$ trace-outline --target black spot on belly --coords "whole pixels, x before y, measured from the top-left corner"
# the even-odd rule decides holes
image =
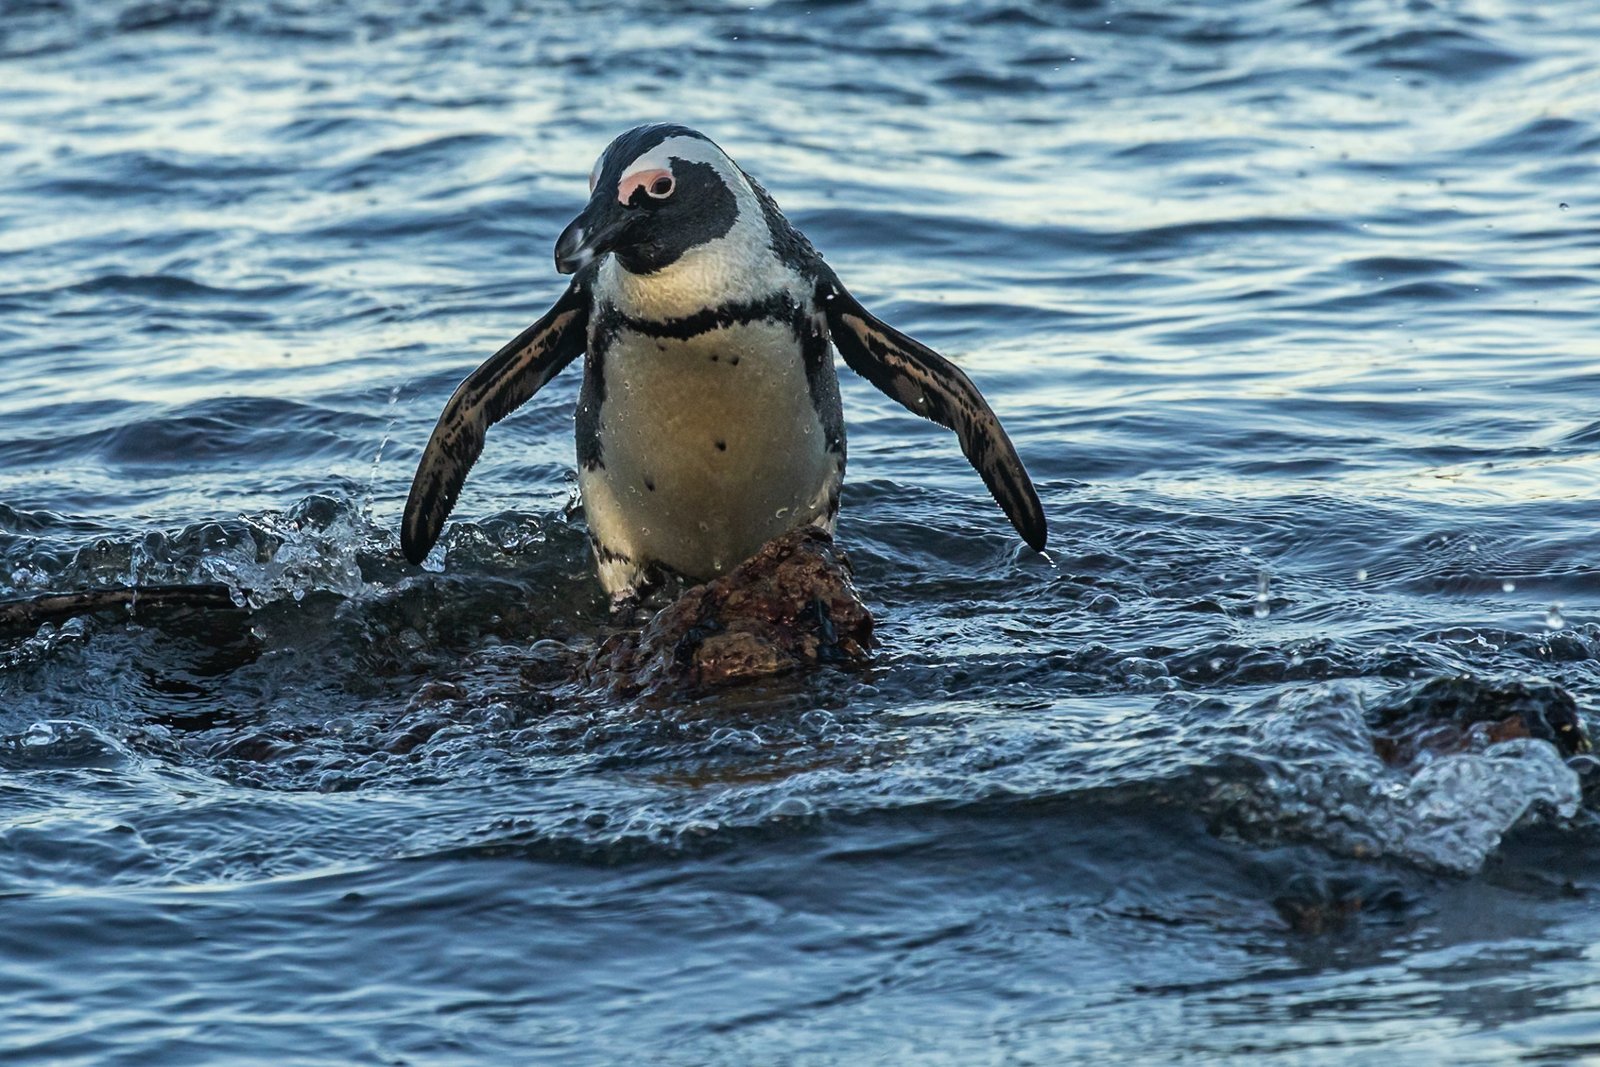
[[[718,451],[726,451],[727,445],[724,440],[717,440],[714,445]]]
[[[711,354],[709,358],[710,362],[719,362],[719,356],[715,354]]]
[[[735,366],[739,365],[740,361],[740,357],[736,356],[732,356],[729,361],[730,365]]]
[[[655,489],[653,478],[647,476],[644,480],[644,484],[647,490],[653,492]]]

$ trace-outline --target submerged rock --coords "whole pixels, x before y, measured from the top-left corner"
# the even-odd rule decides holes
[[[768,542],[756,555],[722,578],[690,588],[637,631],[619,631],[604,638],[581,671],[585,681],[627,694],[709,686],[785,673],[810,663],[864,663],[873,645],[873,619],[853,586],[848,561],[825,532],[803,527]]]
[[[1297,934],[1315,936],[1342,931],[1354,925],[1365,916],[1393,922],[1404,917],[1414,903],[1413,897],[1396,881],[1376,872],[1364,872],[1358,875],[1344,874],[1326,874],[1315,871],[1303,871],[1289,877],[1271,902],[1283,921]]]
[[[63,622],[83,616],[119,612],[131,617],[188,610],[215,610],[234,612],[241,608],[229,586],[220,583],[186,584],[179,583],[85,589],[71,592],[51,592],[18,599],[0,601],[0,632],[33,630],[45,623]]]
[[[1592,747],[1574,696],[1558,685],[1541,679],[1492,680],[1466,676],[1433,679],[1403,690],[1372,708],[1374,745],[1380,757],[1390,766],[1409,766],[1425,756],[1479,749],[1487,745],[1519,738],[1535,738],[1551,742],[1564,757],[1589,752]]]

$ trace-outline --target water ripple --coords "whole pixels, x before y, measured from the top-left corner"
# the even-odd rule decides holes
[[[1191,10],[1142,0],[679,3],[528,0],[0,0],[0,367],[0,595],[172,582],[224,585],[235,609],[88,613],[0,634],[1,979],[13,994],[0,1035],[16,1062],[285,1058],[334,1062],[561,1061],[962,1063],[1075,1056],[1157,1064],[1270,1050],[1316,1060],[1365,1044],[1421,1061],[1575,1055],[1589,1029],[1594,760],[1469,726],[1408,766],[1383,762],[1387,715],[1438,679],[1569,693],[1591,726],[1600,712],[1600,595],[1591,497],[1600,474],[1591,113],[1600,17],[1587,9],[1267,0]],[[1053,529],[1047,556],[1024,551],[949,437],[847,376],[850,462],[839,532],[884,639],[874,665],[643,705],[592,693],[568,679],[605,617],[571,480],[574,371],[495,429],[428,571],[403,563],[394,531],[418,453],[453,386],[562,291],[549,259],[595,155],[621,126],[663,117],[703,126],[765,183],[865,302],[961,363],[993,403],[1038,483]]]

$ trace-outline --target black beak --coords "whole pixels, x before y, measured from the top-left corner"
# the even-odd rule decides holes
[[[631,220],[623,206],[617,203],[593,200],[564,230],[555,245],[555,265],[558,272],[564,275],[570,275],[582,269],[595,259],[613,250]]]

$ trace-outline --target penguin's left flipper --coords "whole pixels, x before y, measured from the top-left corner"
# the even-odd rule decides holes
[[[471,468],[483,450],[487,429],[530,399],[547,382],[585,351],[592,270],[579,272],[554,307],[465,378],[444,407],[419,463],[404,512],[401,534],[403,553],[414,564],[420,564],[436,541]]]
[[[931,349],[877,319],[848,292],[831,270],[824,269],[817,286],[816,303],[825,311],[834,345],[848,366],[910,411],[956,432],[965,455],[1025,542],[1035,550],[1044,550],[1047,538],[1047,525],[1037,493],[1010,440],[993,411],[963,371]]]

